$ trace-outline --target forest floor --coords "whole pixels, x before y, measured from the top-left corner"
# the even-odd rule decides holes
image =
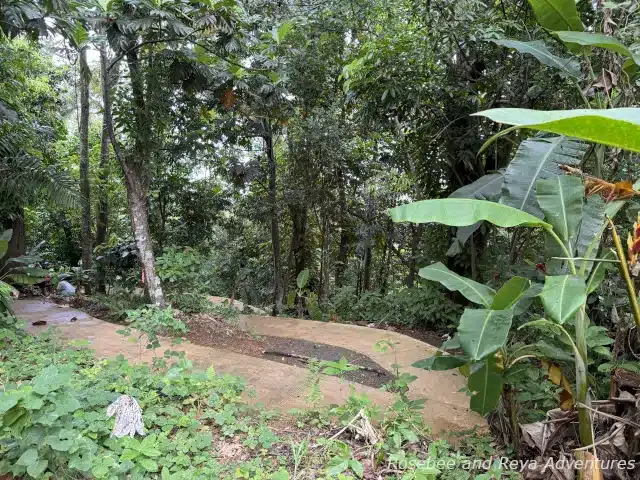
[[[297,343],[295,349],[303,348],[298,355],[311,357],[312,350],[323,349],[312,345],[325,345],[338,348],[325,350],[334,357],[351,352],[358,355],[350,357],[354,363],[367,359],[382,370],[392,371],[394,363],[402,365],[402,370],[418,377],[411,387],[409,397],[426,399],[423,416],[436,432],[446,430],[462,430],[485,424],[483,419],[468,410],[468,397],[460,390],[464,385],[464,377],[454,372],[442,372],[426,371],[412,367],[412,363],[434,353],[434,347],[398,333],[353,325],[276,317],[240,315],[238,323],[248,337],[255,339],[263,336],[283,338],[268,348],[291,349],[293,344],[283,339],[296,339],[308,343]],[[304,407],[308,370],[295,364],[285,364],[273,361],[276,355],[258,357],[235,352],[227,348],[225,341],[225,349],[192,344],[182,344],[171,348],[184,351],[196,366],[205,367],[214,365],[217,371],[243,377],[255,390],[256,398],[251,401],[263,403],[268,408],[288,409]],[[15,301],[15,310],[18,317],[26,321],[28,329],[34,332],[44,331],[51,326],[57,326],[62,336],[70,340],[88,340],[99,357],[108,358],[121,354],[131,361],[151,361],[154,356],[160,356],[170,342],[167,338],[158,352],[146,350],[137,343],[133,343],[116,332],[119,326],[94,318],[79,310],[59,306],[47,300],[35,298]],[[358,384],[330,376],[322,376],[321,385],[324,404],[339,404],[347,398],[351,388],[366,395],[377,404],[384,406],[393,401],[393,395],[370,386]],[[384,339],[394,344],[394,352],[376,352],[373,347],[376,342]],[[214,330],[210,335],[224,336]],[[45,320],[46,324],[33,324]]]

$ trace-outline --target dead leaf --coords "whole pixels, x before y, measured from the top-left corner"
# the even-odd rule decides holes
[[[593,85],[594,87],[603,89],[608,93],[613,87],[617,85],[618,81],[618,77],[612,72],[608,70],[603,69],[601,73],[598,77]]]
[[[585,462],[584,475],[584,480],[603,480],[602,473],[601,473],[599,460],[589,451],[583,452]]]
[[[542,366],[547,372],[550,381],[556,385],[561,386],[563,390],[560,394],[560,406],[561,410],[566,411],[573,409],[573,393],[571,384],[567,378],[563,374],[561,369],[558,365],[546,360],[541,361]]]

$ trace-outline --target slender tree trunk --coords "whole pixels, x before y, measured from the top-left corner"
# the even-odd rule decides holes
[[[293,267],[294,279],[299,273],[306,268],[307,260],[308,256],[307,251],[307,244],[308,211],[306,206],[296,204],[289,207],[292,221],[291,251],[293,263]]]
[[[142,170],[144,162],[150,162],[148,144],[152,140],[150,126],[145,106],[143,80],[138,70],[138,62],[137,51],[133,50],[127,53],[126,57],[129,69],[132,91],[135,123],[134,152],[125,158],[116,150],[123,169],[133,233],[138,251],[138,256],[144,275],[144,283],[150,300],[153,304],[164,307],[165,302],[160,280],[156,274],[152,241],[149,228],[148,201],[147,195],[148,183]],[[115,146],[112,121],[109,125],[110,135]]]
[[[371,276],[372,254],[372,250],[369,239],[365,248],[363,263],[364,263],[363,269],[363,273],[362,288],[364,292],[370,290]]]
[[[108,116],[110,116],[110,112],[107,108],[103,108],[102,128],[101,133],[99,173],[98,196],[98,211],[96,225],[96,233],[95,242],[97,246],[106,242],[108,225],[108,195],[106,187],[106,183],[108,179],[108,170],[110,147],[110,142],[108,128]],[[101,79],[102,89],[108,88],[107,56],[103,46],[100,48],[101,70]],[[103,91],[103,100],[105,96]]]
[[[89,121],[89,92],[90,72],[87,61],[87,51],[88,47],[81,48],[79,53],[80,73],[80,120],[79,124],[80,150],[80,188],[82,197],[84,201],[83,208],[82,237],[82,268],[85,272],[91,269],[92,240],[91,227],[91,207],[90,196],[88,139]],[[84,283],[84,288],[85,294],[91,294],[91,284],[89,281]]]
[[[108,126],[111,113],[110,110],[110,105],[103,105],[103,112],[101,136],[98,193],[98,210],[96,222],[96,228],[95,245],[101,245],[106,243],[108,224],[108,195],[106,184],[108,179],[110,144],[109,131]],[[100,48],[101,82],[103,102],[105,98],[108,98],[108,92],[106,96],[103,89],[110,88],[107,67],[108,60],[105,49],[102,45]],[[96,290],[100,293],[106,293],[105,278],[105,274],[103,266],[98,262],[96,266]]]
[[[12,229],[12,236],[9,241],[6,254],[0,261],[0,270],[21,265],[9,261],[11,259],[25,254],[26,243],[25,240],[26,234],[23,214],[25,213],[22,207],[20,207],[11,218],[4,222],[3,229],[6,227]]]
[[[142,174],[126,162],[124,166],[125,176],[125,180],[129,210],[131,216],[132,228],[138,252],[139,261],[142,267],[145,279],[145,287],[152,303],[159,306],[165,306],[163,293],[159,279],[155,271],[155,260],[149,228],[148,217],[147,188],[142,179]]]
[[[263,124],[266,134],[263,138],[264,139],[269,169],[268,189],[271,212],[271,229],[274,275],[273,316],[278,315],[282,309],[283,298],[284,294],[282,270],[281,247],[277,198],[277,171],[274,151],[273,146],[273,137],[271,127],[266,119]]]
[[[330,220],[328,212],[325,212],[323,222],[323,238],[321,260],[321,282],[319,298],[324,301],[328,300],[330,289]]]
[[[344,273],[347,267],[349,248],[348,221],[346,198],[344,181],[344,177],[341,170],[339,168],[337,174],[339,186],[339,193],[338,197],[340,216],[340,242],[335,269],[335,285],[337,289],[343,286],[344,278]]]

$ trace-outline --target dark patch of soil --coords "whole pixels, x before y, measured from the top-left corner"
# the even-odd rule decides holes
[[[270,336],[254,336],[230,324],[220,317],[209,314],[194,314],[181,318],[189,327],[188,340],[197,345],[213,347],[228,350],[250,356],[269,359],[277,362],[306,368],[307,362],[304,357],[313,358],[329,361],[338,361],[344,356],[350,364],[366,368],[343,373],[343,377],[347,380],[376,388],[380,387],[393,379],[393,375],[368,357],[352,350],[327,344],[310,342],[305,340]]]
[[[331,361],[339,361],[343,356],[350,364],[365,368],[343,373],[343,377],[348,380],[373,387],[378,388],[392,380],[394,376],[367,356],[346,348],[303,340],[279,337],[263,336],[267,348],[266,357],[279,362],[306,367],[306,362],[302,359],[281,354],[285,353]]]

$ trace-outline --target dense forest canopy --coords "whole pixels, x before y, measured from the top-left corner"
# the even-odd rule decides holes
[[[152,265],[166,247],[192,247],[212,259],[214,294],[242,297],[253,304],[272,304],[278,313],[301,271],[311,270],[311,289],[323,303],[336,293],[385,293],[416,285],[418,267],[443,258],[455,270],[485,281],[509,267],[483,268],[483,264],[495,265],[492,246],[505,240],[485,227],[471,234],[434,227],[394,225],[384,211],[402,201],[445,197],[486,174],[503,171],[512,159],[521,134],[515,131],[478,154],[483,142],[502,127],[470,114],[484,109],[507,106],[549,110],[583,106],[584,102],[625,106],[633,104],[633,81],[622,70],[624,58],[613,50],[594,51],[585,72],[539,24],[527,2],[500,2],[496,6],[474,1],[426,3],[407,1],[388,4],[376,2],[236,2],[194,3],[113,2],[50,5],[22,2],[6,4],[3,43],[3,127],[28,137],[13,146],[45,168],[82,176],[83,196],[89,198],[85,213],[40,195],[13,200],[3,224],[19,233],[20,253],[44,240],[52,261],[75,268],[81,255],[87,272],[96,246],[117,247],[146,238],[137,248],[153,301],[164,302]],[[632,47],[636,30],[634,2],[607,9],[583,1],[577,5],[588,30],[605,31]],[[615,179],[633,178],[633,163],[626,152],[615,153],[615,163],[585,158],[600,170],[609,168]],[[510,263],[527,249],[511,240]],[[88,118],[80,118],[84,92]]]
[[[0,0],[0,218],[5,234],[4,275],[16,284],[69,277],[83,294],[115,298],[144,292],[144,303],[196,312],[209,295],[235,299],[277,315],[433,330],[450,339],[449,349],[458,355],[432,357],[419,366],[429,369],[468,367],[469,392],[487,392],[482,403],[472,395],[471,408],[484,416],[499,407],[506,420],[506,439],[519,446],[519,424],[549,409],[555,394],[578,413],[581,446],[593,444],[589,401],[608,396],[615,368],[637,364],[635,332],[640,322],[637,294],[638,217],[640,130],[640,18],[638,1],[482,0],[80,0],[74,1]],[[530,393],[559,363],[568,373],[546,385],[545,395]],[[525,374],[510,367],[533,357],[549,362]],[[514,414],[516,402],[528,406]]]

